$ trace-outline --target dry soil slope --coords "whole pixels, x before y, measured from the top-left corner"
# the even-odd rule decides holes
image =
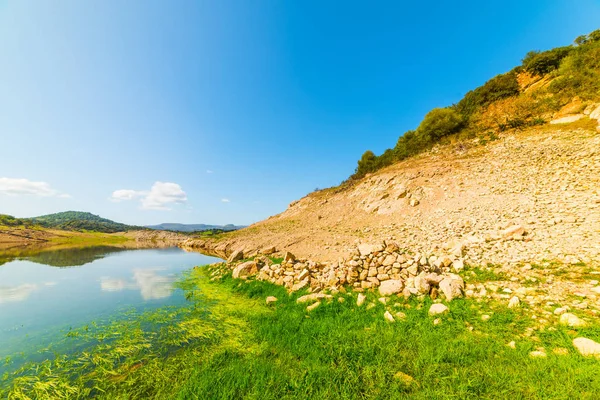
[[[358,242],[372,243],[392,238],[402,246],[416,252],[433,252],[461,244],[465,246],[465,261],[471,264],[485,264],[489,262],[501,264],[547,259],[573,263],[600,259],[600,135],[592,124],[550,125],[507,134],[496,141],[483,145],[476,143],[446,146],[382,170],[351,185],[315,192],[291,204],[283,213],[226,236],[218,242],[197,240],[189,244],[223,255],[242,248],[249,254],[274,245],[278,251],[290,251],[298,256],[319,261],[334,261],[349,254]],[[502,237],[504,229],[515,226],[524,227],[526,234],[515,239]]]

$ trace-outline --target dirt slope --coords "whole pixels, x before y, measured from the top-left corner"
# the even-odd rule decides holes
[[[313,193],[293,203],[283,213],[226,236],[218,241],[195,240],[186,242],[188,246],[223,255],[242,248],[247,255],[272,246],[279,251],[290,251],[299,257],[320,261],[335,261],[350,255],[358,242],[373,243],[392,238],[401,246],[415,252],[434,253],[463,245],[466,263],[484,265],[488,262],[502,264],[546,259],[572,263],[600,260],[600,138],[594,120],[585,120],[573,124],[551,125],[513,132],[485,145],[474,143],[446,146],[382,170],[350,186],[329,189]],[[524,234],[511,235],[510,228],[524,230]]]

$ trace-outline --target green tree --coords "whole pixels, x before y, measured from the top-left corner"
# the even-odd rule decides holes
[[[417,135],[424,139],[430,143],[436,142],[444,137],[457,132],[464,124],[464,119],[462,115],[455,110],[450,108],[435,108],[427,114],[417,129]]]

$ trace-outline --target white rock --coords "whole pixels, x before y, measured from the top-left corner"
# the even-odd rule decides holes
[[[459,272],[463,270],[464,268],[464,261],[461,259],[457,259],[459,260],[455,260],[452,262],[452,266],[454,271]]]
[[[382,281],[379,287],[379,291],[381,295],[386,296],[399,293],[403,290],[404,286],[403,282],[400,280],[391,279],[393,280],[390,280]]]
[[[509,308],[515,308],[519,306],[520,305],[520,301],[519,297],[515,296],[514,296],[509,300],[508,307]]]
[[[490,315],[485,314],[481,316],[481,320],[484,321],[488,321],[490,319]]]
[[[365,244],[359,244],[358,247],[359,253],[360,251],[361,256],[365,256],[371,254],[375,252],[379,252],[383,250],[383,246],[381,244],[377,245]]]
[[[266,304],[269,305],[269,304],[277,302],[279,300],[276,297],[272,296],[268,296],[266,299]]]
[[[388,321],[391,322],[395,322],[395,320],[391,313],[388,311],[387,310],[384,314],[384,318]]]
[[[514,341],[512,341],[508,343],[507,346],[512,348],[515,349],[516,347],[516,342]]]
[[[575,315],[571,313],[564,313],[560,318],[560,324],[565,325],[571,327],[580,327],[587,326],[585,322]]]
[[[567,309],[563,307],[559,307],[555,309],[553,313],[556,315],[561,315],[565,313],[566,313]]]
[[[457,275],[453,275],[443,279],[439,284],[439,288],[445,296],[449,302],[455,298],[462,297],[464,289],[464,282],[462,278]]]
[[[573,346],[579,351],[581,355],[586,356],[591,356],[600,357],[600,344],[590,339],[581,337],[573,339]]]
[[[571,115],[555,119],[551,121],[550,120],[550,124],[561,124],[574,122],[584,117],[584,115],[582,114],[574,114],[576,115]]]
[[[364,294],[360,293],[359,292],[357,299],[357,303],[356,303],[359,307],[363,304],[366,299],[366,296]]]
[[[297,299],[297,303],[304,303],[312,301],[314,301],[322,299],[330,299],[334,296],[322,293],[313,293],[306,295],[302,296]]]
[[[430,316],[442,314],[446,313],[450,310],[449,309],[446,305],[439,303],[431,305],[431,306],[428,312]]]

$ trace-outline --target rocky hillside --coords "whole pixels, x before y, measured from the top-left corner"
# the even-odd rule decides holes
[[[510,130],[489,143],[474,142],[443,146],[386,168],[347,185],[313,193],[291,204],[286,211],[249,227],[212,240],[189,239],[182,246],[228,258],[230,262],[214,273],[216,278],[229,269],[239,278],[252,276],[286,286],[291,291],[307,289],[316,296],[350,286],[357,292],[376,288],[384,303],[391,294],[443,297],[447,300],[462,296],[500,301],[513,308],[527,303],[527,312],[539,321],[541,330],[553,321],[572,326],[583,326],[600,312],[600,138],[595,117],[600,112],[600,104],[594,104],[576,122],[552,124],[522,130]],[[242,260],[257,255],[251,262]],[[570,311],[577,310],[582,319]]]
[[[208,247],[221,255],[240,249],[250,254],[272,246],[281,251],[290,251],[299,256],[320,261],[336,261],[350,255],[358,243],[379,243],[390,240],[415,253],[444,253],[463,247],[465,262],[484,265],[488,263],[515,263],[547,259],[571,262],[597,260],[600,254],[600,136],[596,130],[597,121],[587,117],[570,124],[551,124],[522,131],[510,132],[485,145],[473,142],[446,146],[389,167],[350,185],[315,192],[291,204],[286,211],[242,230],[226,235],[218,241],[190,241],[187,245]],[[600,115],[600,104],[593,110]]]

